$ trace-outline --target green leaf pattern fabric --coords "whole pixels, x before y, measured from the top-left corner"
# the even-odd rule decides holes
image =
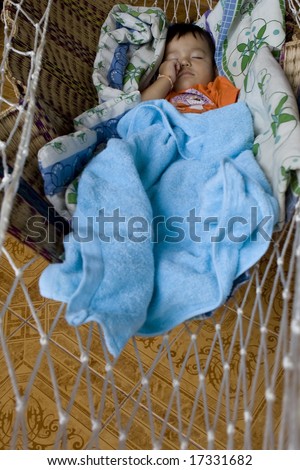
[[[255,139],[253,151],[258,161],[271,183],[280,206],[280,218],[279,229],[285,224],[286,212],[286,197],[288,185],[297,197],[300,193],[300,133],[299,114],[296,99],[289,83],[281,67],[275,59],[269,46],[264,46],[258,50],[248,70],[247,76],[240,93],[240,99],[245,101],[251,110],[254,121]]]
[[[136,7],[131,5],[117,4],[111,10],[101,29],[98,52],[94,62],[94,69],[92,79],[98,93],[99,105],[85,112],[77,118],[75,124],[78,128],[83,127],[94,128],[105,115],[105,120],[119,116],[140,102],[140,90],[149,84],[162,60],[167,30],[167,22],[164,12],[159,8]],[[128,63],[124,74],[122,91],[109,86],[107,75],[116,49],[119,44],[128,43]]]
[[[295,97],[288,81],[278,61],[285,39],[285,0],[238,0],[236,4],[234,15],[226,38],[223,44],[222,59],[222,66],[226,76],[241,90],[239,99],[246,101],[252,112],[256,136],[253,148],[253,152],[270,181],[275,195],[278,199],[280,206],[280,218],[279,229],[284,225],[286,213],[286,197],[288,185],[297,197],[300,193],[300,138],[299,113]],[[206,20],[217,42],[224,11],[225,0],[219,2]],[[205,28],[203,17],[198,24]]]

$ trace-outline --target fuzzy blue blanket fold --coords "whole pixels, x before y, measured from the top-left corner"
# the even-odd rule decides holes
[[[66,317],[70,324],[77,325],[93,320],[101,325],[109,351],[116,357],[133,334],[150,335],[161,334],[190,318],[214,310],[228,298],[235,279],[257,261],[267,250],[272,232],[278,216],[278,206],[267,181],[252,153],[253,128],[251,115],[246,105],[241,102],[202,114],[181,114],[164,99],[140,104],[125,115],[118,124],[119,139],[111,139],[106,149],[94,157],[82,173],[78,194],[78,204],[73,221],[73,232],[65,238],[65,259],[63,263],[48,266],[40,278],[41,295],[68,303]]]

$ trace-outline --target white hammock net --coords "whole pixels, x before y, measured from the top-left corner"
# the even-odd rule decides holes
[[[99,327],[94,322],[75,329],[68,326],[64,318],[64,305],[41,298],[37,292],[38,277],[47,262],[7,233],[11,209],[28,152],[35,101],[35,92],[39,75],[48,19],[52,1],[38,23],[32,22],[34,49],[26,52],[31,61],[25,97],[22,105],[6,97],[5,61],[12,46],[10,35],[14,28],[4,24],[4,45],[1,69],[0,108],[12,107],[18,110],[18,117],[7,141],[0,142],[3,169],[1,218],[0,353],[0,449],[150,449],[251,449],[300,449],[300,209],[298,204],[292,219],[282,232],[276,235],[267,255],[252,269],[250,281],[239,289],[231,300],[207,320],[188,322],[163,336],[145,339],[133,338],[116,361],[112,360],[105,347]],[[6,160],[6,149],[21,121],[22,132],[13,170],[10,173]],[[200,15],[200,2],[182,0],[188,13],[192,7]],[[299,22],[299,1],[289,1],[290,10]],[[6,1],[16,7],[15,19],[24,14],[22,2]],[[175,17],[180,0],[175,0],[171,7]],[[163,8],[169,6],[168,0],[154,4]]]

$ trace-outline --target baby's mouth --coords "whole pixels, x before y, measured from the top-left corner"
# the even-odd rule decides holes
[[[178,76],[178,78],[180,78],[185,75],[189,75],[191,76],[193,75],[192,71],[186,69],[182,71],[181,71]]]

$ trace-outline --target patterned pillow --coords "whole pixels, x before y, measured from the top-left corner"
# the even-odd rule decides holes
[[[269,46],[276,58],[279,58],[280,51],[285,40],[284,17],[284,11],[281,0],[242,0],[238,2],[235,0],[227,0],[223,2],[220,1],[213,10],[205,15],[199,20],[198,24],[206,29],[210,30],[215,40],[216,46],[216,62],[220,75],[226,75],[238,88],[242,88],[250,64],[257,52],[259,48],[265,45]]]
[[[253,150],[259,163],[272,185],[274,194],[278,199],[280,207],[280,218],[279,227],[285,223],[286,202],[286,194],[289,184],[296,195],[300,193],[300,186],[296,175],[300,173],[300,125],[296,99],[287,78],[278,63],[274,58],[268,46],[264,46],[258,50],[250,66],[244,86],[241,90],[240,98],[247,103],[254,119],[255,140]]]

